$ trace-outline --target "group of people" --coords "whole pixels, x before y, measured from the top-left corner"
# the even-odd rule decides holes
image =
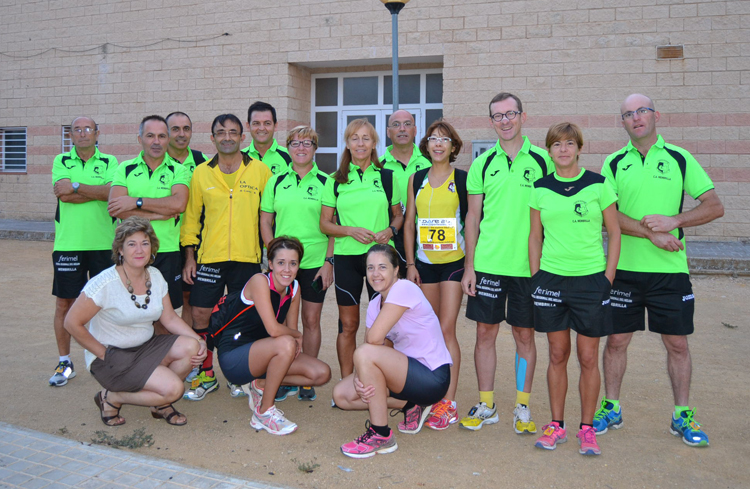
[[[647,309],[650,331],[662,334],[676,404],[669,430],[691,446],[708,446],[708,439],[688,406],[691,366],[687,336],[693,332],[694,299],[688,274],[682,228],[710,222],[724,213],[707,173],[687,151],[664,142],[655,129],[660,117],[651,98],[635,93],[622,102],[620,117],[631,142],[606,159],[601,175],[578,166],[584,143],[582,129],[568,121],[551,126],[545,140],[546,150],[532,145],[522,131],[527,116],[518,97],[503,91],[489,102],[489,121],[498,136],[497,144],[474,160],[468,172],[452,167],[464,144],[454,127],[444,119],[432,123],[417,146],[414,118],[407,111],[397,110],[387,121],[392,144],[381,158],[377,153],[378,133],[365,118],[348,123],[338,169],[330,176],[318,169],[314,159],[319,137],[309,125],[289,130],[285,150],[275,139],[276,109],[260,101],[250,106],[246,125],[253,143],[242,151],[243,123],[233,114],[221,114],[210,125],[216,153],[212,158],[189,148],[193,125],[186,113],[144,117],[137,136],[143,150],[135,159],[120,163],[97,149],[98,128],[92,118],[78,117],[70,125],[74,149],[55,158],[52,181],[58,202],[54,259],[55,330],[61,359],[49,384],[61,387],[76,375],[70,356],[70,334],[86,349],[86,366],[103,388],[94,399],[107,426],[123,425],[122,404],[151,406],[152,416],[180,426],[188,420],[172,406],[178,399],[201,400],[220,387],[213,366],[213,348],[232,397],[248,396],[253,427],[284,436],[298,429],[275,405],[292,393],[309,402],[316,398],[315,388],[330,381],[331,367],[317,358],[321,343],[321,313],[327,289],[334,284],[338,311],[337,355],[342,380],[333,388],[334,407],[370,411],[365,433],[340,447],[345,456],[364,458],[398,449],[387,419],[388,408],[404,411],[398,431],[414,435],[424,426],[443,431],[453,424],[472,431],[500,421],[494,396],[499,323],[509,323],[515,342],[516,397],[512,425],[516,434],[538,433],[529,408],[537,355],[534,332],[546,333],[549,347],[548,383],[551,417],[534,446],[550,450],[568,439],[564,413],[572,329],[580,367],[581,419],[577,435],[581,455],[599,455],[596,435],[622,427],[620,392],[632,333],[644,329]],[[455,329],[464,293],[468,296],[466,316],[477,323],[474,359],[480,399],[460,420],[455,397],[462,359]],[[357,347],[363,284],[368,297],[365,342]],[[604,352],[605,395],[600,403],[599,343],[607,336]],[[683,212],[683,192],[699,200],[697,207]],[[261,271],[265,247],[268,267]]]

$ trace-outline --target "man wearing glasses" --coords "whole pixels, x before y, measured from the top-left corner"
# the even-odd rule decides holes
[[[186,263],[183,271],[184,281],[193,285],[190,301],[193,311],[193,329],[200,334],[207,330],[212,309],[223,295],[225,286],[229,293],[242,289],[250,276],[260,272],[261,246],[259,239],[259,211],[262,191],[272,174],[265,165],[240,150],[240,144],[245,138],[241,122],[234,114],[223,114],[214,118],[211,139],[218,153],[208,162],[196,167],[190,187],[190,196],[181,231],[181,243],[186,252]],[[213,369],[211,351],[184,398],[190,400],[199,401],[219,387]],[[241,390],[230,384],[230,393],[239,397]],[[195,247],[200,243],[197,253]]]
[[[688,401],[692,367],[687,336],[693,333],[694,296],[689,278],[683,228],[707,223],[722,216],[724,209],[709,177],[692,155],[682,148],[666,143],[655,127],[661,116],[648,96],[632,93],[621,105],[621,123],[631,139],[628,145],[605,160],[601,173],[610,181],[618,195],[618,218],[622,233],[622,248],[611,295],[611,301],[615,334],[608,337],[603,359],[605,383],[605,396],[593,422],[598,434],[606,433],[610,427],[617,429],[623,425],[620,390],[627,363],[627,348],[635,331],[645,330],[644,312],[648,309],[648,326],[650,331],[660,334],[667,351],[667,365],[673,392],[675,406],[669,431],[691,446],[709,446],[708,438],[694,418],[695,410],[688,407]],[[684,192],[700,202],[689,211],[683,211]]]
[[[248,109],[247,127],[252,139],[251,145],[242,150],[252,158],[264,162],[274,175],[286,172],[291,160],[287,150],[275,140],[274,135],[277,128],[277,120],[276,109],[270,104],[260,101],[255,101]]]
[[[388,120],[388,135],[393,144],[387,147],[385,154],[379,159],[383,164],[383,168],[393,171],[394,176],[402,196],[402,214],[405,213],[408,181],[411,175],[422,169],[431,167],[430,161],[420,152],[419,148],[414,142],[417,131],[413,116],[407,110],[398,110],[391,115]],[[393,238],[394,244],[399,256],[401,264],[400,269],[400,274],[405,277],[406,265],[406,260],[402,233],[396,233]]]
[[[55,236],[53,252],[54,277],[53,282],[53,294],[56,298],[54,328],[60,361],[48,383],[52,386],[63,386],[76,375],[70,356],[70,336],[63,326],[65,316],[87,281],[111,265],[111,249],[114,236],[115,223],[107,211],[107,200],[114,171],[118,166],[117,161],[113,156],[100,153],[96,145],[99,134],[98,127],[93,119],[86,117],[76,117],[71,124],[70,136],[74,147],[69,152],[58,155],[54,160],[52,170],[53,193],[58,200],[55,221]]]
[[[536,427],[531,417],[529,401],[536,361],[536,348],[534,340],[533,305],[528,250],[528,240],[530,229],[529,199],[534,182],[555,170],[546,151],[531,144],[521,131],[526,118],[520,99],[515,95],[503,92],[495,96],[489,104],[490,123],[498,136],[497,144],[474,161],[469,171],[467,185],[469,207],[464,229],[466,249],[465,269],[462,281],[463,290],[468,295],[466,317],[477,322],[477,338],[474,352],[480,400],[459,423],[463,429],[478,430],[485,424],[493,424],[499,421],[494,398],[494,383],[497,359],[496,342],[500,322],[505,320],[511,327],[516,346],[515,373],[517,395],[515,404],[513,426],[516,433],[536,433]]]

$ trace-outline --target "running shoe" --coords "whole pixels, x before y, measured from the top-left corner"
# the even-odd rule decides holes
[[[429,428],[436,430],[445,430],[452,424],[458,423],[457,411],[452,402],[446,399],[442,399],[439,403],[434,404],[427,420],[425,423]]]
[[[300,387],[297,396],[298,400],[303,401],[314,401],[317,397],[314,387]]]
[[[484,424],[488,425],[497,423],[499,419],[496,405],[491,408],[487,407],[486,403],[481,402],[472,407],[467,416],[460,421],[459,426],[462,428],[474,431],[481,429]]]
[[[416,405],[406,411],[402,411],[404,414],[404,421],[398,423],[398,430],[403,433],[408,434],[417,434],[421,429],[425,421],[429,415],[431,406],[424,406]]]
[[[368,458],[378,454],[385,454],[394,452],[398,447],[394,434],[392,430],[388,437],[379,436],[367,421],[366,426],[366,430],[364,434],[352,441],[341,446],[341,450],[344,455],[354,458]]]
[[[695,409],[683,411],[677,419],[673,414],[669,432],[676,436],[681,436],[684,443],[690,446],[699,447],[705,447],[709,446],[709,441],[707,435],[703,432],[699,423],[694,420]]]
[[[190,383],[192,384],[193,380],[199,375],[200,371],[200,367],[196,367],[191,370],[191,371],[187,376],[185,379],[185,382]]]
[[[264,413],[258,413],[259,405],[254,409],[251,421],[251,426],[257,430],[263,429],[274,435],[286,435],[292,433],[297,430],[298,426],[293,422],[284,417],[284,413],[273,405]]]
[[[608,428],[619,429],[623,426],[622,410],[620,406],[615,412],[614,404],[605,399],[602,399],[601,406],[596,412],[594,418],[593,425],[598,435],[607,433]]]
[[[529,407],[522,404],[517,404],[513,412],[514,416],[513,425],[515,433],[522,434],[525,432],[533,434],[537,432],[536,426],[532,419]]]
[[[248,401],[250,410],[254,411],[255,407],[260,405],[263,395],[263,390],[257,387],[257,380],[254,380],[250,383],[241,385],[244,394],[248,396]]]
[[[217,390],[219,387],[219,383],[215,376],[209,376],[205,371],[201,371],[197,377],[193,381],[190,389],[185,392],[183,399],[194,401],[200,401],[204,399],[206,395]]]
[[[536,440],[535,447],[551,450],[555,449],[558,443],[563,443],[567,442],[566,430],[565,428],[561,428],[557,422],[551,422],[551,423],[543,427],[543,435]]]
[[[579,453],[583,455],[600,455],[601,451],[596,439],[596,431],[593,427],[584,425],[578,432],[577,437],[579,440]]]
[[[285,400],[289,395],[295,394],[298,390],[298,386],[286,386],[282,385],[277,390],[275,398],[275,402],[281,402]]]
[[[53,376],[49,380],[49,385],[58,387],[66,385],[68,382],[68,380],[74,378],[76,375],[72,361],[60,361],[55,370]]]
[[[233,384],[228,381],[227,382],[227,388],[229,389],[230,395],[232,398],[236,398],[245,396],[247,395],[244,391],[240,385]]]

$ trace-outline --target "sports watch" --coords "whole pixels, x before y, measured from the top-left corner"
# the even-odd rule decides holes
[[[143,205],[143,198],[141,198],[139,197],[136,201],[136,205],[138,209],[141,209]]]

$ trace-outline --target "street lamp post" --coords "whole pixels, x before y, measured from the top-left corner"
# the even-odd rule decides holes
[[[398,14],[409,0],[381,0],[381,1],[392,15],[392,80],[393,112],[395,113],[399,108],[399,96],[398,73]]]

